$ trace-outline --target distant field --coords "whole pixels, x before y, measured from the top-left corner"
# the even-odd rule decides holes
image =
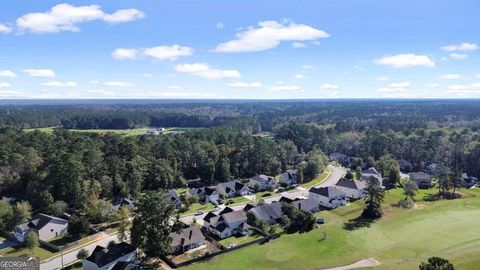
[[[125,130],[119,129],[89,129],[85,130],[75,129],[68,129],[69,131],[76,132],[93,133],[97,133],[102,134],[111,133],[128,136],[133,136],[142,135],[146,133],[150,128],[137,128],[135,129],[129,129]],[[179,132],[193,131],[202,129],[203,128],[180,127],[170,127],[165,130],[162,134],[167,134]],[[50,134],[52,134],[55,128],[51,127],[45,127],[47,128],[42,128],[24,129],[24,131],[29,132],[36,130]]]
[[[371,269],[401,269],[417,269],[421,261],[433,256],[445,257],[455,264],[456,269],[477,269],[480,264],[480,236],[478,228],[480,213],[480,189],[464,191],[466,198],[451,201],[425,202],[418,202],[415,208],[409,209],[395,208],[389,205],[402,197],[400,190],[388,191],[384,207],[385,217],[370,226],[352,231],[343,229],[343,223],[360,215],[364,201],[358,201],[338,210],[321,212],[316,215],[326,218],[327,222],[308,233],[284,234],[279,238],[262,245],[254,245],[215,257],[205,262],[192,264],[184,269],[296,269],[303,270],[327,268],[350,264],[366,258],[374,258],[380,261],[381,265]],[[432,190],[427,192],[423,191],[416,197],[420,200]]]

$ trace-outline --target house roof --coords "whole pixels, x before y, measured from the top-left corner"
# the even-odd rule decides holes
[[[227,206],[227,207],[224,208],[219,214],[219,215],[223,215],[223,214],[232,212],[235,211],[231,208]]]
[[[345,159],[347,156],[344,154],[336,152],[337,153],[333,153],[329,155],[329,158],[332,160],[338,160]]]
[[[230,181],[228,182],[220,183],[216,186],[216,190],[220,193],[230,193],[231,191],[236,192],[240,191],[241,190],[245,187],[243,184],[238,181]]]
[[[372,167],[371,167],[367,169],[362,171],[362,174],[373,175],[379,175],[379,176],[381,175],[376,168]]]
[[[39,214],[36,218],[31,220],[28,224],[29,227],[38,231],[50,223],[55,224],[59,224],[64,225],[68,223],[68,221],[67,220],[52,216],[44,214]]]
[[[204,187],[204,191],[207,196],[209,196],[215,193],[216,191],[215,187]]]
[[[247,211],[253,214],[257,217],[263,220],[276,219],[278,219],[282,217],[283,213],[280,203],[274,202],[274,203],[257,206]]]
[[[354,179],[350,179],[342,178],[337,182],[336,186],[357,190],[364,189],[366,186],[365,182]]]
[[[134,201],[128,198],[119,198],[115,200],[114,200],[113,204],[114,208],[118,209],[123,207],[125,206],[129,207],[133,207],[134,205]]]
[[[210,221],[213,217],[217,217],[217,215],[212,212],[208,212],[203,219],[205,221],[210,222]]]
[[[324,197],[330,198],[334,198],[345,195],[345,193],[338,189],[334,187],[330,186],[326,187],[324,187],[316,188],[314,187],[309,190],[309,192],[317,194]]]
[[[295,207],[300,210],[308,211],[312,212],[314,209],[318,209],[319,207],[319,203],[312,199],[305,199],[301,200],[293,201],[291,204]]]
[[[267,182],[274,179],[273,177],[262,174],[249,178],[251,179],[249,180],[251,180],[259,182]]]
[[[168,194],[170,197],[170,199],[172,203],[176,203],[176,202],[180,201],[180,200],[177,193],[175,192],[177,191],[172,190],[168,190]]]
[[[255,207],[254,205],[247,203],[249,204],[246,204],[242,210],[246,212],[251,209]]]
[[[174,233],[170,233],[170,237],[172,238],[171,243],[172,246],[184,245],[188,245],[192,243],[205,240],[205,238],[199,228],[195,226],[191,226],[189,227],[184,229],[178,232]]]
[[[135,264],[131,262],[121,261],[120,261],[115,264],[115,266],[110,270],[135,270],[140,269],[140,266]]]
[[[414,173],[410,173],[410,178],[412,178],[414,180],[431,180],[432,177],[428,174],[423,172],[412,172]]]
[[[136,251],[135,247],[125,242],[121,242],[111,246],[110,248],[106,248],[101,246],[96,246],[96,247],[90,256],[85,259],[96,264],[99,268],[109,264],[113,262],[126,255]]]
[[[223,214],[222,217],[225,222],[229,224],[235,223],[241,221],[246,221],[247,219],[245,212],[241,211],[235,211]]]

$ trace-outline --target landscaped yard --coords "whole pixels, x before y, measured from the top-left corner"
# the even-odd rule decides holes
[[[43,260],[50,257],[54,255],[55,253],[45,249],[41,247],[37,247],[35,248],[33,253],[27,248],[24,246],[18,246],[14,247],[11,247],[0,250],[0,256],[9,256],[13,257],[22,256],[28,256],[33,255],[37,256],[42,260]]]
[[[237,196],[239,197],[232,198],[233,202],[230,204],[226,204],[227,206],[230,205],[242,204],[250,202],[251,201],[246,198],[242,196]],[[227,203],[230,199],[225,199],[224,202]]]
[[[355,218],[361,213],[363,201],[359,200],[341,209],[321,212],[317,215],[326,218],[326,223],[307,233],[284,234],[279,238],[262,245],[249,246],[230,253],[221,255],[204,262],[187,266],[186,269],[320,269],[350,264],[365,258],[375,258],[382,264],[374,269],[417,269],[421,261],[433,256],[445,257],[455,264],[456,269],[476,269],[480,263],[480,237],[478,227],[480,216],[480,190],[461,190],[466,195],[462,199],[431,202],[419,201],[429,194],[437,190],[421,191],[417,197],[418,201],[413,209],[396,208],[391,205],[403,197],[400,190],[388,191],[384,205],[385,216],[368,227],[362,227],[351,231],[344,229],[344,223]]]
[[[218,241],[221,245],[227,248],[231,244],[235,245],[239,245],[245,243],[246,243],[262,238],[263,236],[257,233],[253,232],[253,233],[243,236],[239,236],[235,235]]]
[[[321,174],[311,181],[306,183],[301,184],[300,186],[308,189],[309,188],[316,186],[320,184],[327,179],[330,175],[331,171],[329,167],[326,167],[323,173]]]
[[[186,212],[182,213],[182,215],[187,215],[195,213],[199,211],[207,212],[211,210],[216,206],[211,203],[203,204],[197,203],[193,203]]]

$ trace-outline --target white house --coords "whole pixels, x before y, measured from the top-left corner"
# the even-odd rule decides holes
[[[274,178],[273,177],[262,174],[249,178],[249,184],[250,188],[254,189],[258,188],[258,190],[264,190],[269,188],[270,187],[274,187],[276,184],[276,182]]]
[[[332,186],[327,186],[329,187],[311,188],[309,191],[309,198],[314,200],[318,202],[322,206],[329,208],[335,208],[346,205],[346,193]]]
[[[109,248],[107,248],[100,246],[96,246],[96,247],[90,256],[83,260],[83,270],[110,270],[114,268],[117,263],[124,262],[129,262],[133,261],[136,257],[137,252],[135,247],[125,242],[121,242],[113,245]]]
[[[359,180],[343,178],[339,180],[335,186],[338,189],[344,192],[348,198],[357,199],[361,198],[363,197],[365,193],[366,183],[363,181],[359,181]]]
[[[57,237],[63,236],[67,234],[68,222],[67,220],[52,216],[44,214],[39,214],[36,218],[27,223],[21,224],[15,227],[14,234],[15,238],[20,242],[24,242],[27,234],[33,231],[38,234],[39,239],[43,241],[47,241]]]

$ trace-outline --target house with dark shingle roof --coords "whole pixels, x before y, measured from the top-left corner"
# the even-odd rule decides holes
[[[167,194],[170,201],[176,208],[181,208],[182,204],[182,203],[178,195],[175,190],[168,190],[168,192]]]
[[[279,179],[279,183],[281,184],[292,185],[296,183],[297,171],[298,170],[288,170],[286,171],[280,175]]]
[[[223,239],[235,234],[240,234],[244,235],[248,232],[249,228],[247,221],[247,217],[244,211],[241,210],[235,211],[231,209],[227,211],[223,211],[217,215],[211,212],[205,216],[203,225],[208,231],[222,239]]]
[[[199,202],[206,203],[213,202],[217,202],[219,199],[219,193],[217,192],[215,187],[203,187],[201,188],[193,188],[188,191],[189,195],[192,196],[197,196],[199,200]]]
[[[115,200],[114,200],[112,204],[115,209],[118,210],[123,207],[127,207],[129,210],[133,210],[134,208],[134,201],[128,198],[119,198]]]
[[[318,202],[322,206],[330,208],[335,208],[346,205],[346,193],[332,186],[327,186],[329,187],[311,188],[309,191],[309,198],[314,200]]]
[[[373,177],[377,179],[380,183],[382,186],[383,180],[381,173],[375,168],[373,167],[367,169],[362,171],[362,174],[359,180],[367,182],[367,180],[371,177]]]
[[[18,242],[24,242],[27,234],[33,231],[38,234],[39,239],[43,241],[47,241],[57,237],[63,236],[67,234],[68,225],[68,221],[64,219],[44,214],[40,214],[29,222],[15,226],[14,235]]]
[[[361,181],[354,179],[350,179],[342,178],[336,183],[335,187],[340,190],[346,193],[347,197],[350,198],[354,199],[358,199],[363,197],[365,193],[366,183],[365,181]]]
[[[130,262],[135,260],[137,252],[135,247],[125,242],[122,242],[112,245],[108,248],[100,246],[96,246],[94,250],[90,256],[83,260],[83,270],[108,270],[112,269],[120,262]]]
[[[199,227],[194,226],[190,226],[178,232],[170,233],[172,250],[174,254],[180,254],[192,249],[202,246],[205,242],[205,238],[201,231]]]
[[[270,204],[265,204],[258,206],[255,207],[251,209],[246,212],[254,216],[255,220],[255,222],[263,221],[269,224],[274,224],[280,221],[280,220],[283,215],[283,211],[280,203],[276,202],[274,202]]]
[[[232,181],[217,184],[216,189],[216,190],[219,194],[225,198],[232,198],[234,197],[247,195],[251,193],[249,187],[236,180]]]

